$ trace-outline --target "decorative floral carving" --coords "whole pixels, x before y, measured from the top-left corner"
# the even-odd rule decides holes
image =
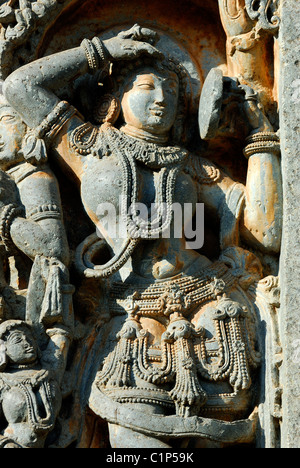
[[[278,29],[280,21],[279,17],[275,14],[278,1],[276,0],[245,0],[245,4],[246,10],[249,16],[253,21],[257,21],[259,28],[272,32],[276,32]]]

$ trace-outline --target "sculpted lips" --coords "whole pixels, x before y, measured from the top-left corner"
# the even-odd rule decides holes
[[[156,116],[163,116],[165,113],[165,108],[163,107],[154,107],[150,109],[150,113]]]
[[[35,353],[35,351],[33,347],[29,347],[24,350],[25,354],[27,354],[31,355]]]

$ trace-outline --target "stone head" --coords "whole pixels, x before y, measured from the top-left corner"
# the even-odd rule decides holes
[[[167,58],[163,61],[150,58],[142,58],[134,62],[123,64],[116,64],[115,69],[112,70],[113,84],[113,94],[119,100],[121,109],[121,121],[126,124],[145,130],[154,135],[161,135],[170,133],[171,140],[177,140],[176,143],[182,142],[183,136],[183,128],[182,124],[187,116],[188,108],[187,79],[188,80],[187,72],[181,64],[173,59]]]
[[[182,65],[174,59],[169,57],[162,60],[144,57],[133,61],[115,62],[105,76],[88,83],[83,82],[79,84],[77,95],[81,94],[80,98],[81,102],[76,104],[88,118],[98,124],[109,123],[118,127],[128,124],[147,131],[155,135],[169,133],[170,142],[177,144],[185,142],[185,128],[191,97],[188,91],[190,89],[188,73]]]
[[[0,169],[5,170],[16,164],[21,162],[24,158],[22,151],[23,140],[27,131],[27,127],[17,112],[11,107],[2,94],[0,94]]]
[[[0,325],[0,370],[3,371],[8,365],[27,365],[35,362],[38,357],[38,348],[30,326],[26,322],[18,320],[8,320]]]

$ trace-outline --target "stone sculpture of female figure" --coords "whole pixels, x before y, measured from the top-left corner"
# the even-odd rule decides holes
[[[0,325],[0,390],[1,424],[2,434],[0,438],[0,448],[42,448],[49,433],[54,427],[56,418],[61,407],[61,395],[60,386],[64,371],[64,350],[69,341],[70,333],[65,329],[64,333],[53,326],[47,329],[50,339],[47,347],[41,353],[32,327],[22,320],[8,320]]]
[[[61,403],[61,393],[60,388],[66,361],[66,356],[72,334],[72,308],[70,299],[73,290],[68,283],[68,273],[69,251],[63,223],[60,196],[57,182],[47,163],[47,155],[45,146],[32,140],[29,130],[18,114],[0,93],[0,166],[1,188],[0,213],[1,221],[1,242],[3,258],[13,255],[17,258],[24,254],[32,261],[29,273],[20,268],[18,279],[13,285],[1,274],[1,292],[5,297],[9,291],[4,322],[0,325],[1,357],[0,397],[1,401],[1,429],[4,435],[0,439],[0,448],[15,447],[43,447],[48,433],[53,429]],[[26,289],[26,304],[18,309],[13,296],[21,288]],[[44,350],[43,356],[38,350],[40,346]]]
[[[58,186],[55,177],[47,165],[47,155],[45,146],[32,141],[32,137],[27,130],[26,124],[21,120],[20,116],[11,106],[1,93],[0,98],[0,166],[3,183],[3,190],[1,200],[1,220],[2,224],[1,237],[8,251],[14,246],[18,248],[33,260],[37,254],[57,258],[67,265],[69,261],[68,246],[62,220],[61,204]]]
[[[51,267],[45,269],[45,263],[52,264],[51,259],[57,259],[66,281],[66,268],[69,262],[69,250],[63,222],[60,195],[56,178],[47,163],[47,152],[44,145],[32,140],[29,130],[18,114],[7,101],[0,93],[0,173],[2,190],[0,204],[0,210],[1,226],[0,231],[3,256],[25,254],[34,264],[31,281],[36,282],[39,275],[40,292],[30,290],[30,295],[34,295],[35,313],[39,314],[45,291],[43,284],[47,283]],[[23,270],[18,272],[18,280],[14,286],[18,289],[27,288],[30,273],[26,272],[23,264]],[[27,307],[28,312],[27,319],[32,319],[32,307]],[[43,263],[44,277],[41,276],[41,263]],[[1,287],[5,287],[5,281],[3,277]],[[17,318],[16,311],[12,317]],[[27,303],[31,301],[29,297]]]
[[[154,46],[157,37],[153,31],[137,26],[103,42],[96,38],[83,41],[80,47],[38,60],[15,72],[5,81],[5,95],[30,128],[37,142],[44,140],[64,169],[80,186],[81,198],[86,211],[103,236],[113,258],[101,265],[94,265],[92,253],[104,244],[92,236],[78,249],[77,266],[86,276],[96,278],[107,286],[100,302],[103,316],[110,317],[94,345],[90,367],[86,369],[84,389],[90,383],[86,398],[94,413],[108,421],[112,447],[168,447],[170,434],[163,422],[166,415],[175,415],[177,430],[183,420],[187,425],[191,416],[205,415],[230,421],[247,415],[251,408],[252,372],[259,364],[255,333],[256,311],[247,294],[247,284],[260,278],[261,270],[255,256],[239,248],[239,236],[254,247],[267,252],[277,252],[280,244],[281,199],[277,136],[250,93],[246,92],[244,111],[252,130],[245,147],[245,153],[249,160],[247,186],[235,182],[208,161],[190,153],[184,147],[183,129],[187,111],[184,68],[169,58],[165,58]],[[202,202],[211,213],[220,220],[220,241],[222,256],[215,263],[188,247],[183,236],[172,236],[173,215],[171,205],[191,203],[195,212],[197,202]],[[71,83],[79,76],[105,69],[113,62],[111,93],[102,97],[102,104],[95,99],[94,121],[102,123],[101,127],[84,121],[81,115],[66,102],[61,102],[55,93],[60,86]],[[117,224],[126,224],[126,238],[111,235],[103,224],[97,208],[108,201],[116,208]],[[154,219],[140,218],[132,208],[138,203],[149,208],[154,203],[157,209]],[[150,430],[147,426],[154,416],[156,421]],[[168,238],[162,234],[169,229],[171,234]],[[243,281],[247,269],[252,273]]]

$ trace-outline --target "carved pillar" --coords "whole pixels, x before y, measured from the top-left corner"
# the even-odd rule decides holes
[[[282,406],[282,423],[281,428],[282,440],[281,444],[282,448],[298,448],[300,444],[300,430],[299,426],[300,414],[300,330],[299,311],[300,307],[299,286],[300,253],[299,232],[300,209],[299,204],[300,189],[299,182],[300,172],[299,159],[300,135],[299,131],[300,121],[299,107],[300,101],[300,71],[299,67],[300,45],[300,3],[293,0],[281,0],[281,23],[279,40],[280,52],[280,78],[279,83],[282,168],[284,195],[284,210],[283,239],[281,261],[281,311],[280,315],[283,350],[283,364],[281,380],[283,389]]]

